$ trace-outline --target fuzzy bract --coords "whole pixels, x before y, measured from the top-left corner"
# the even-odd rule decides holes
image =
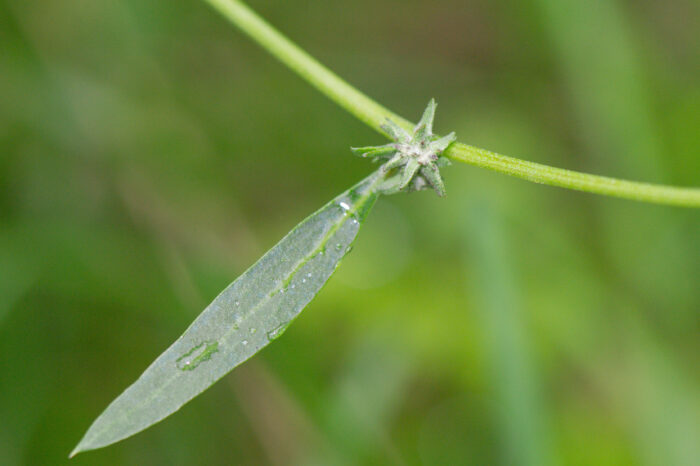
[[[441,155],[450,144],[455,141],[457,135],[453,132],[443,137],[434,136],[433,131],[433,122],[437,105],[434,99],[431,99],[420,120],[411,133],[407,131],[388,118],[381,127],[394,142],[383,145],[352,148],[353,153],[362,157],[370,158],[383,163],[381,170],[386,174],[397,172],[398,182],[384,189],[385,194],[401,191],[415,191],[430,188],[434,189],[438,195],[445,196],[445,187],[439,171],[440,167],[449,165],[449,160]]]

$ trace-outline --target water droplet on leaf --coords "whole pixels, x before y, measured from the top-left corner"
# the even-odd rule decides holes
[[[192,348],[176,360],[176,367],[181,370],[194,370],[203,362],[208,361],[214,353],[218,352],[218,342],[214,341],[215,342],[204,342],[197,345]]]
[[[270,341],[272,341],[278,338],[285,332],[288,327],[290,323],[291,322],[285,322],[274,329],[267,333],[268,339]]]

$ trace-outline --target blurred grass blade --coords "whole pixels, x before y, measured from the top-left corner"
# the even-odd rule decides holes
[[[503,447],[501,452],[503,464],[515,464],[531,466],[542,466],[558,464],[550,447],[552,443],[547,422],[547,413],[541,395],[537,371],[532,360],[531,338],[523,311],[509,251],[509,243],[499,210],[493,202],[485,198],[470,200],[467,208],[463,209],[465,240],[469,247],[469,258],[478,272],[470,279],[478,309],[482,311],[480,316],[488,365],[491,372],[494,406]]]
[[[149,366],[138,380],[113,401],[91,426],[71,455],[108,445],[128,437],[162,420],[282,334],[289,324],[318,292],[334,271],[354,240],[361,224],[377,197],[376,184],[380,176],[375,173],[342,194],[302,222],[246,272],[223,291],[188,328],[183,335]]]

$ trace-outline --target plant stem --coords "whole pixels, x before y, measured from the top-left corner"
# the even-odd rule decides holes
[[[380,126],[388,118],[408,130],[412,128],[412,123],[388,110],[343,80],[296,45],[271,26],[242,2],[238,0],[204,0],[270,53],[331,99],[370,127],[387,136]],[[645,202],[699,208],[700,204],[700,188],[685,188],[636,182],[566,170],[502,155],[479,148],[456,142],[443,153],[451,159],[538,183]]]

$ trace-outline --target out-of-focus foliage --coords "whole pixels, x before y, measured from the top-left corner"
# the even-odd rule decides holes
[[[697,211],[651,206],[534,185],[461,165],[443,170],[449,196],[418,193],[382,199],[370,216],[354,249],[332,280],[283,337],[165,422],[123,443],[70,461],[74,464],[578,464],[691,465],[700,457],[700,342],[700,216]],[[0,0],[0,464],[61,464],[93,418],[152,362],[218,292],[304,217],[371,170],[366,161],[351,156],[349,146],[384,142],[287,71],[200,2],[78,0],[73,2]],[[624,2],[620,0],[426,0],[346,1],[254,0],[250,5],[342,76],[401,115],[416,115],[431,96],[441,103],[437,132],[456,131],[460,140],[519,157],[579,170],[656,182],[700,185],[700,6],[692,0]]]

